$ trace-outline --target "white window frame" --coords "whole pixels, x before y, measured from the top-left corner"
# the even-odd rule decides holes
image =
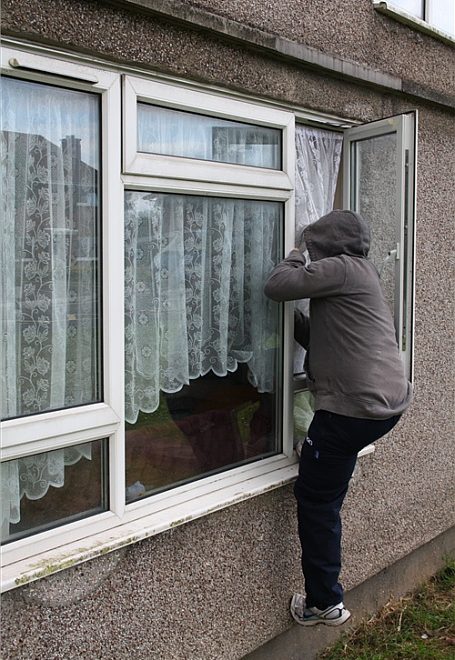
[[[343,145],[343,207],[358,210],[359,200],[353,198],[353,191],[358,189],[353,184],[351,177],[351,145],[365,139],[369,139],[389,134],[396,134],[396,156],[397,160],[396,175],[396,207],[398,211],[397,227],[399,238],[396,248],[395,263],[395,298],[394,321],[399,349],[409,379],[413,380],[414,362],[414,353],[415,255],[415,240],[416,224],[415,220],[416,198],[416,175],[417,145],[416,140],[418,120],[417,111],[414,111],[350,128],[345,131]]]
[[[98,533],[111,527],[122,515],[124,504],[116,478],[121,478],[115,457],[123,452],[120,420],[123,414],[123,394],[112,365],[106,357],[121,350],[123,329],[116,318],[124,319],[119,313],[118,288],[123,286],[123,277],[112,265],[122,252],[116,237],[116,227],[111,221],[122,202],[122,192],[120,178],[120,112],[121,92],[119,74],[105,70],[9,48],[3,46],[1,54],[2,74],[11,75],[18,79],[40,82],[59,87],[96,93],[100,95],[102,112],[101,131],[102,196],[101,249],[103,254],[112,253],[112,261],[102,260],[103,301],[102,316],[103,355],[99,356],[103,377],[103,403],[97,403],[7,420],[1,423],[1,461],[9,460],[96,440],[107,438],[109,445],[109,469],[111,473],[109,493],[110,509],[100,514],[7,544],[2,549],[2,562],[5,567],[41,551],[55,547],[59,535],[64,539],[81,538],[81,531],[90,528]],[[108,162],[113,166],[109,169],[102,165]]]
[[[454,32],[452,33],[441,29],[432,24],[431,18],[432,14],[431,7],[432,3],[439,0],[424,0],[424,17],[423,19],[413,14],[408,12],[392,1],[387,0],[373,0],[374,9],[406,25],[429,35],[443,42],[453,46],[455,45],[455,25],[453,26]]]
[[[207,514],[292,482],[297,475],[298,466],[293,447],[293,380],[292,371],[293,303],[285,303],[283,342],[283,426],[283,451],[277,455],[198,480],[126,505],[125,500],[124,398],[123,371],[123,276],[123,189],[280,201],[285,205],[284,253],[288,252],[294,245],[294,118],[342,130],[353,123],[337,117],[308,112],[259,99],[244,101],[238,93],[212,88],[201,91],[187,81],[163,82],[162,78],[140,71],[125,74],[124,120],[126,127],[122,134],[121,74],[126,68],[102,62],[95,66],[88,57],[49,51],[48,47],[16,44],[2,48],[2,70],[14,77],[100,93],[102,98],[102,226],[104,402],[2,422],[2,461],[103,438],[109,438],[110,507],[108,511],[12,542],[2,548],[2,591],[8,590],[108,552],[128,545]],[[283,133],[283,171],[203,161],[201,165],[193,158],[194,173],[189,175],[188,159],[184,158],[185,174],[176,157],[158,157],[135,153],[136,136],[131,123],[131,112],[138,99],[150,100],[153,90],[161,89],[160,104],[212,114],[228,119],[243,120],[281,129]],[[364,449],[359,456],[374,451],[371,446]],[[157,157],[161,160],[159,168],[152,163]],[[121,157],[122,136],[124,149],[123,163]]]
[[[283,374],[289,374],[282,382],[282,451],[271,457],[204,478],[130,504],[125,505],[125,455],[123,362],[119,363],[118,356],[124,355],[123,300],[123,188],[279,201],[283,203],[286,227],[284,251],[293,246],[294,206],[293,184],[294,172],[294,114],[226,97],[222,103],[218,94],[211,95],[191,92],[190,97],[198,100],[200,111],[202,99],[206,100],[212,114],[219,107],[224,117],[253,120],[253,108],[259,113],[261,124],[280,128],[283,132],[283,171],[215,163],[201,163],[213,173],[204,175],[197,160],[189,167],[188,159],[184,159],[186,179],[171,157],[172,170],[154,167],[154,156],[144,158],[142,169],[122,174],[121,149],[122,133],[120,72],[70,61],[56,54],[44,55],[5,46],[2,50],[2,71],[17,78],[102,94],[102,216],[103,350],[104,402],[4,421],[1,425],[2,440],[1,461],[10,460],[103,438],[109,440],[109,510],[101,513],[11,542],[2,548],[2,590],[7,590],[138,540],[292,481],[296,474],[296,459],[293,450],[292,425],[292,386],[291,365],[292,304],[285,305],[283,343]],[[190,103],[187,89],[159,84],[169,92],[175,90],[181,108],[183,96]],[[128,129],[123,131],[125,150],[131,154],[132,132]],[[134,78],[150,91],[158,83],[145,79]],[[194,165],[202,180],[187,175]],[[125,113],[123,126],[130,127],[131,116]],[[173,171],[173,179],[162,176]],[[227,172],[226,180],[216,180]],[[135,169],[125,163],[125,170]]]
[[[126,75],[123,82],[124,142],[123,174],[144,175],[188,181],[215,183],[219,181],[230,184],[288,191],[293,189],[294,174],[292,169],[293,153],[292,141],[294,133],[294,118],[293,113],[277,110],[235,99],[227,99],[216,95],[205,93],[133,76]],[[188,158],[145,153],[137,151],[137,102],[143,102],[164,107],[216,117],[222,119],[249,123],[258,126],[282,130],[282,169],[279,170]]]

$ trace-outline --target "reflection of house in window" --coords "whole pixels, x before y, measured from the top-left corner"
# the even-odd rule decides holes
[[[9,299],[17,302],[8,312],[18,358],[16,400],[21,402],[21,414],[27,414],[55,407],[55,388],[50,379],[50,373],[66,373],[60,378],[67,405],[75,405],[83,399],[96,400],[98,387],[95,356],[98,350],[97,318],[98,314],[98,170],[81,160],[81,139],[67,135],[58,146],[42,135],[3,131],[5,160],[3,172],[8,190],[6,205],[6,224],[15,244],[11,255],[14,260],[4,265],[10,276],[7,281],[15,282],[15,290],[8,293]]]
[[[233,127],[212,127],[212,138],[213,160],[261,167],[269,167],[272,162],[276,168],[281,168],[280,139],[280,133],[275,130],[269,130],[246,125]]]
[[[98,170],[81,160],[81,139],[71,136],[63,137],[60,147],[41,135],[3,131],[9,159],[13,159],[17,171],[16,182],[16,212],[25,211],[29,220],[27,230],[32,231],[32,224],[45,231],[47,229],[54,236],[60,232],[72,237],[67,242],[73,260],[93,260],[97,258],[94,237],[94,221],[97,215],[98,193]],[[49,209],[54,216],[51,222],[45,211],[50,203]],[[31,258],[25,249],[23,259]]]

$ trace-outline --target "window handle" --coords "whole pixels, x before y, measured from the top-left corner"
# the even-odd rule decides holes
[[[93,85],[99,83],[98,77],[85,73],[82,75],[71,75],[66,73],[64,69],[60,71],[56,70],[50,71],[44,67],[36,66],[32,66],[22,63],[17,58],[10,58],[7,63],[14,69],[27,72],[42,73],[56,77],[62,78],[69,80],[88,83]]]
[[[395,261],[399,260],[399,245],[398,243],[396,248],[389,251],[387,255],[384,259],[381,266],[379,273],[379,277],[381,278],[383,272],[386,265],[387,264],[391,261]]]

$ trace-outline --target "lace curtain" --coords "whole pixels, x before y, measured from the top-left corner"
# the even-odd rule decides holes
[[[331,211],[333,207],[343,140],[342,135],[334,132],[296,124],[295,140],[296,144],[296,175],[295,194],[296,198],[295,221],[296,236],[306,226],[314,222],[320,217]],[[294,373],[302,373],[305,352],[295,341],[294,348]],[[297,307],[308,314],[308,300],[297,302]]]
[[[98,174],[96,168],[84,161],[81,142],[98,143],[98,103],[92,95],[2,78],[2,121],[1,150],[2,210],[2,418],[12,418],[91,402],[99,399],[97,319],[98,311],[97,225],[98,217],[97,202]],[[2,536],[8,533],[9,524],[20,521],[20,500],[24,495],[31,499],[39,499],[45,495],[50,485],[62,487],[64,480],[64,465],[76,463],[82,456],[90,457],[90,444],[2,463]],[[94,165],[97,161],[95,154],[90,153]],[[81,129],[81,121],[90,128]]]
[[[158,408],[160,390],[170,393],[179,391],[185,384],[211,371],[220,377],[236,370],[239,362],[248,364],[250,382],[261,392],[273,391],[275,384],[275,364],[277,348],[278,308],[263,295],[263,283],[278,258],[281,204],[273,202],[260,202],[176,195],[127,192],[125,209],[125,290],[126,420],[133,424],[140,410],[151,413]]]

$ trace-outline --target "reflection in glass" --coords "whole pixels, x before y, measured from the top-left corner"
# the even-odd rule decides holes
[[[410,14],[419,18],[422,19],[424,18],[424,0],[393,0],[393,4]]]
[[[7,542],[104,511],[108,508],[107,475],[107,440],[99,440],[5,462],[1,463],[2,527],[2,542]]]
[[[281,374],[281,314],[279,305],[268,300],[263,293],[263,283],[280,256],[282,208],[280,203],[135,192],[127,192],[125,203],[125,321],[127,452],[127,500],[178,482],[278,451],[277,438]]]
[[[138,151],[150,153],[184,157],[276,169],[281,169],[281,130],[258,126],[160,107],[138,103]]]
[[[2,354],[2,417],[9,418],[93,402],[100,400],[99,259],[99,100],[96,95],[3,77],[1,81],[2,97],[1,170],[2,190]]]
[[[395,265],[394,252],[388,257],[389,253],[397,249],[397,244],[400,240],[399,232],[400,220],[397,189],[397,138],[396,133],[389,134],[354,142],[352,146],[353,152],[352,164],[354,168],[352,179],[353,181],[354,209],[365,217],[370,225],[372,235],[371,246],[369,256],[381,274],[382,286],[393,315],[395,300]]]
[[[428,3],[428,10],[426,20],[433,26],[455,37],[455,4],[453,0],[438,0]]]

